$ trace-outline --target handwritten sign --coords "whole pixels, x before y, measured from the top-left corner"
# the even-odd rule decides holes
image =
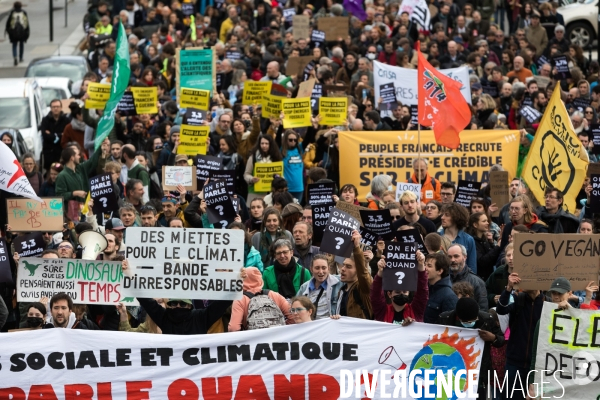
[[[34,200],[26,199],[12,198],[6,200],[7,204],[7,211],[8,223],[11,227],[12,231],[19,232],[38,231],[55,232],[62,231],[64,222],[63,219],[63,198],[42,198],[43,202],[41,203]]]
[[[294,15],[292,19],[294,40],[304,39],[308,39],[310,34],[309,35],[310,30],[309,25],[310,27],[310,17],[306,15]]]
[[[509,202],[510,196],[508,184],[509,175],[508,171],[491,171],[490,174],[490,180],[489,180],[491,200],[492,204],[496,204],[498,206],[498,210],[495,211],[492,216],[498,216],[499,212],[503,205]]]
[[[518,289],[533,290],[549,290],[553,280],[559,277],[565,277],[570,281],[572,290],[584,290],[590,281],[598,281],[598,277],[600,254],[600,235],[562,234],[516,234],[514,240],[514,272],[518,273],[521,280]]]
[[[182,185],[189,191],[195,191],[197,182],[196,179],[196,168],[191,166],[165,166],[163,169],[163,178],[162,176],[163,189],[168,190],[176,190],[178,185]]]
[[[396,201],[400,201],[400,198],[405,191],[409,191],[413,193],[417,196],[417,201],[420,202],[421,200],[421,192],[422,186],[421,184],[411,183],[398,182],[396,188]]]

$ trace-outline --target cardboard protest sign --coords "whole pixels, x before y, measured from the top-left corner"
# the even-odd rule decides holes
[[[298,75],[302,74],[306,66],[313,60],[313,56],[300,56],[298,57],[290,57],[286,65],[286,71],[287,75],[292,76]]]
[[[18,302],[33,302],[38,301],[43,297],[50,298],[54,295],[63,292],[69,295],[76,304],[84,304],[115,305],[122,301],[128,305],[137,305],[137,301],[131,296],[123,295],[123,283],[122,262],[96,260],[33,258],[22,258],[18,264],[17,297]],[[130,258],[130,262],[134,261]]]
[[[10,262],[8,258],[9,250],[8,250],[6,242],[4,238],[0,238],[0,283],[8,283],[13,284],[13,280]]]
[[[560,55],[562,56],[554,56],[552,60],[556,72],[553,77],[558,80],[563,80],[571,78],[571,74],[566,56]]]
[[[392,226],[392,222],[390,210],[386,209],[381,210],[359,210],[362,220],[362,225],[377,236],[382,238],[385,240],[391,240],[394,236]]]
[[[185,88],[181,88],[180,101],[180,107],[183,108],[191,107],[196,108],[200,110],[208,110],[210,105],[210,91],[206,90]]]
[[[331,210],[335,207],[335,203],[330,202],[328,203],[321,203],[321,204],[312,206],[312,215],[313,237],[313,244],[319,244],[321,243],[326,224],[329,219]]]
[[[360,225],[363,226],[363,222],[360,213],[361,210],[369,210],[371,209],[365,207],[359,206],[349,203],[346,202],[342,200],[339,200],[336,204],[336,208],[349,214],[354,218],[358,220]]]
[[[316,47],[323,47],[325,44],[325,32],[321,30],[319,30],[313,29],[311,33],[311,39],[310,37],[311,42],[311,46]]]
[[[584,290],[590,281],[598,281],[598,277],[600,253],[600,235],[562,234],[517,234],[513,240],[514,244],[514,272],[518,273],[521,280],[518,289],[531,290],[549,290],[552,282],[558,277],[564,277],[569,280],[573,291]]]
[[[131,91],[126,91],[121,98],[117,106],[117,111],[123,116],[129,116],[136,115],[136,109],[133,94]]]
[[[284,115],[283,122],[284,129],[290,129],[302,127],[307,127],[312,125],[311,118],[312,115],[310,98],[293,98],[291,99],[284,99],[281,104]]]
[[[313,78],[310,79],[300,83],[296,98],[303,98],[307,97],[311,98],[311,107],[312,105],[312,95],[316,80]]]
[[[205,180],[209,178],[210,170],[221,170],[223,167],[223,159],[215,156],[201,155],[197,155],[195,158],[196,169],[197,189],[198,190],[202,189],[204,185]]]
[[[261,103],[262,105],[262,116],[265,118],[279,118],[282,110],[282,102],[285,98],[285,97],[273,95],[267,95],[263,94]]]
[[[220,169],[222,170],[208,170],[209,176],[208,174],[210,180],[220,181],[224,181],[226,184],[227,190],[230,197],[234,195],[235,191],[236,179],[236,170],[226,170]]]
[[[405,191],[409,191],[413,193],[417,196],[417,201],[420,202],[421,200],[421,191],[422,185],[420,184],[411,183],[397,182],[396,191],[396,201],[399,201],[400,198]]]
[[[593,174],[590,178],[590,184],[592,185],[592,189],[589,196],[590,198],[590,206],[592,213],[600,213],[600,174]]]
[[[336,98],[322,97],[319,100],[319,114],[322,116],[321,125],[343,125],[346,121],[348,109],[348,99],[341,97]]]
[[[455,202],[469,209],[470,205],[471,199],[478,196],[479,191],[481,187],[481,182],[475,182],[463,180],[459,180],[457,187],[455,198]]]
[[[42,232],[36,232],[21,236],[18,236],[13,239],[13,244],[15,252],[18,253],[21,258],[26,257],[36,257],[41,255],[45,249],[46,245],[43,236]]]
[[[349,32],[349,17],[322,17],[318,19],[318,29],[325,33],[325,39],[329,41],[336,41],[340,38],[344,39],[348,36]]]
[[[283,161],[278,162],[266,163],[255,163],[253,176],[259,178],[260,180],[254,184],[254,192],[271,192],[271,183],[275,174],[283,177],[284,172],[283,169]]]
[[[310,27],[309,29],[310,21],[310,17],[306,15],[294,15],[292,19],[293,31],[293,35],[295,40],[304,39],[308,39],[310,35]]]
[[[92,82],[89,82],[87,92],[89,98],[85,100],[85,109],[104,109],[105,106],[110,96],[110,84],[104,84]]]
[[[190,299],[233,300],[241,298],[243,284],[240,278],[240,271],[244,264],[244,231],[238,230],[193,229],[146,228],[128,228],[126,240],[126,257],[129,261],[129,268],[124,279],[122,293],[127,296],[138,297],[156,297]]]
[[[320,248],[322,252],[346,258],[351,257],[354,245],[351,239],[353,230],[359,230],[360,225],[358,221],[350,215],[334,207],[330,212],[330,216],[327,222],[321,243]]]
[[[210,127],[205,125],[201,126],[181,125],[180,132],[180,143],[177,150],[177,154],[184,154],[189,156],[204,155],[207,153],[207,142],[210,131]]]
[[[106,173],[89,179],[90,197],[94,202],[92,210],[98,221],[98,224],[103,225],[105,224],[106,220],[112,218],[113,213],[115,213],[119,210],[118,197],[113,187],[110,173]]]
[[[242,99],[242,105],[248,105],[261,104],[263,95],[269,95],[272,87],[272,81],[255,81],[247,80],[244,84]]]
[[[230,197],[227,191],[227,186],[226,182],[209,180],[209,182],[204,185],[203,189],[204,197],[207,207],[208,218],[210,223],[220,223],[223,227],[234,220],[237,214],[231,202]]]
[[[418,273],[416,257],[416,253],[417,249],[415,244],[410,244],[387,241],[386,240],[384,254],[386,266],[383,272],[382,284],[384,292],[393,290],[400,291],[415,291],[417,288]]]
[[[416,249],[420,251],[425,255],[429,254],[426,248],[422,237],[419,231],[415,228],[410,229],[402,229],[395,232],[395,235],[397,243],[410,244],[414,243],[416,245]]]
[[[331,203],[334,190],[335,184],[334,182],[323,182],[319,183],[314,183],[308,184],[308,195],[307,200],[309,205],[313,206],[323,204]]]
[[[198,89],[206,90],[211,92],[216,89],[216,69],[213,49],[191,48],[185,50],[176,48],[176,84],[177,82],[176,92],[179,100],[181,88]]]
[[[177,185],[183,185],[187,191],[195,191],[197,186],[196,173],[196,167],[190,166],[163,166],[162,171],[162,186],[164,190],[177,190]]]
[[[365,246],[369,246],[373,247],[376,246],[378,237],[374,233],[367,229],[361,226],[359,231],[361,235],[361,243]]]
[[[590,137],[590,141],[594,144],[591,150],[592,154],[600,154],[600,124],[589,124]]]
[[[506,171],[491,171],[489,180],[491,201],[492,204],[497,204],[498,210],[491,215],[494,216],[498,216],[500,210],[504,205],[508,203],[510,199],[509,184],[508,180],[509,178],[509,173]]]
[[[46,232],[58,232],[63,230],[63,198],[42,198],[42,203],[34,200],[19,198],[10,198],[6,199],[7,209],[7,223],[10,225],[13,232],[45,231]]]
[[[188,107],[183,117],[183,125],[198,126],[202,126],[205,121],[207,122],[207,111],[203,111],[192,107]]]
[[[144,114],[154,114],[158,113],[158,109],[157,105],[158,101],[157,86],[150,87],[131,87],[131,91],[133,95],[137,115]]]
[[[586,177],[590,177],[595,174],[600,174],[600,163],[589,163],[588,165]]]

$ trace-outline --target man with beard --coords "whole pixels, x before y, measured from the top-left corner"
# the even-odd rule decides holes
[[[548,233],[578,233],[579,221],[573,214],[564,211],[563,207],[564,199],[563,201],[564,194],[559,190],[552,187],[546,187],[545,192],[545,206],[541,206],[535,211],[542,221],[548,225]]]
[[[140,214],[142,223],[142,227],[159,227],[157,215],[157,210],[153,206],[149,205],[144,205],[140,210]]]
[[[206,334],[211,326],[221,318],[226,311],[232,304],[232,300],[219,300],[211,301],[207,307],[202,309],[193,309],[192,301],[188,299],[168,299],[166,310],[157,301],[151,298],[137,298],[140,304],[151,318],[161,330],[163,334],[187,335]],[[122,267],[124,274],[128,274],[128,261],[124,259]]]
[[[293,256],[297,258],[299,265],[309,268],[312,264],[313,257],[320,252],[318,247],[312,245],[313,228],[308,222],[297,222],[293,229],[293,235],[295,243],[294,252]]]
[[[126,198],[127,202],[133,205],[138,213],[140,212],[142,207],[144,204],[144,198],[145,192],[142,180],[136,179],[129,179],[125,187],[125,190],[127,194]]]
[[[466,265],[467,255],[467,250],[463,245],[455,244],[448,248],[448,256],[450,259],[450,279],[453,285],[459,282],[467,282],[474,288],[474,299],[478,302],[480,310],[484,311],[488,311],[488,303],[485,282],[478,276]]]
[[[393,229],[397,230],[401,227],[415,222],[421,224],[428,234],[436,231],[435,225],[422,215],[419,215],[418,210],[419,204],[417,200],[417,197],[413,192],[405,191],[401,196],[399,200],[402,208],[404,210],[405,216],[393,222]]]
[[[137,149],[144,149],[146,145],[146,141],[145,137],[146,131],[144,127],[144,122],[138,121],[134,123],[131,133],[126,134],[126,139],[127,144],[133,145]]]
[[[513,100],[512,95],[512,84],[506,82],[501,85],[500,102],[500,112],[508,118]]]
[[[102,260],[110,261],[114,261],[117,256],[118,256],[118,252],[120,247],[120,243],[118,243],[115,235],[108,233],[104,235],[107,241],[107,246],[103,252],[101,256]]]
[[[351,83],[352,76],[357,72],[358,68],[357,62],[358,58],[357,54],[349,50],[345,57],[345,62],[344,66],[337,71],[336,78],[336,82],[343,82],[344,84],[349,86]]]
[[[509,193],[512,199],[518,195],[523,195],[527,193],[527,188],[524,182],[519,178],[514,177],[509,186]],[[506,203],[501,209],[499,215],[499,219],[501,222],[501,224],[507,224],[510,222],[510,218],[509,209],[510,203]]]
[[[141,165],[137,159],[135,148],[132,145],[128,144],[121,149],[122,157],[121,162],[127,166],[128,172],[127,174],[128,180],[134,179],[141,180],[143,188],[144,194],[143,192],[142,202],[146,204],[149,200],[149,193],[150,177],[148,172],[145,167]]]
[[[94,176],[96,167],[101,157],[105,159],[107,155],[102,153],[105,151],[96,151],[90,159],[80,164],[80,153],[78,148],[74,147],[66,147],[61,154],[61,161],[65,166],[56,178],[56,196],[64,198],[65,203],[71,200],[75,200],[81,203],[85,201],[89,187],[89,176]]]
[[[383,123],[384,123],[390,126],[392,130],[396,131],[399,130],[405,130],[402,128],[406,126],[403,120],[402,111],[402,104],[396,104],[396,107],[392,109],[392,116],[387,116],[382,119]]]
[[[55,328],[78,329],[96,329],[89,325],[90,321],[86,319],[77,320],[75,313],[72,311],[73,307],[73,300],[65,293],[59,293],[50,298],[51,320],[49,321]]]

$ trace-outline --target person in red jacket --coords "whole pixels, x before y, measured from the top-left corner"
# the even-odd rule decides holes
[[[378,272],[373,281],[370,296],[374,314],[377,321],[406,325],[414,321],[423,322],[424,314],[428,298],[428,286],[427,275],[425,271],[425,256],[418,250],[416,254],[418,269],[417,289],[411,302],[409,302],[410,291],[383,291],[382,284],[383,271],[386,267],[385,259],[383,256],[378,263]]]
[[[580,309],[596,310],[600,309],[600,293],[598,284],[593,281],[589,282],[585,290],[586,291],[586,295],[584,303],[580,305]],[[592,299],[595,292],[595,298],[593,301]]]
[[[378,57],[378,61],[388,64],[388,65],[397,66],[397,60],[396,53],[394,49],[394,41],[388,38],[384,42],[384,50],[379,53]]]

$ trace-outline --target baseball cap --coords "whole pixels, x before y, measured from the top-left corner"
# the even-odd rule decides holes
[[[333,61],[327,57],[321,57],[319,61],[319,64],[322,65],[327,64],[331,64]]]
[[[178,154],[175,158],[175,163],[177,163],[181,161],[186,161],[187,163],[188,157],[188,156],[184,154]]]
[[[123,223],[120,219],[116,218],[111,218],[113,219],[108,220],[105,225],[105,229],[116,230],[121,230],[125,229],[125,227]]]
[[[476,82],[471,85],[471,89],[474,90],[480,90],[482,89],[482,85],[480,83]]]
[[[540,19],[540,14],[534,12],[534,13],[531,14],[530,18],[535,18]]]
[[[571,285],[569,280],[563,277],[558,277],[553,281],[549,290],[547,291],[552,292],[556,292],[560,294],[563,294],[568,292],[571,291]]]
[[[184,303],[192,305],[192,301],[189,299],[180,299],[170,298],[169,297],[168,302],[175,301],[184,302]]]

